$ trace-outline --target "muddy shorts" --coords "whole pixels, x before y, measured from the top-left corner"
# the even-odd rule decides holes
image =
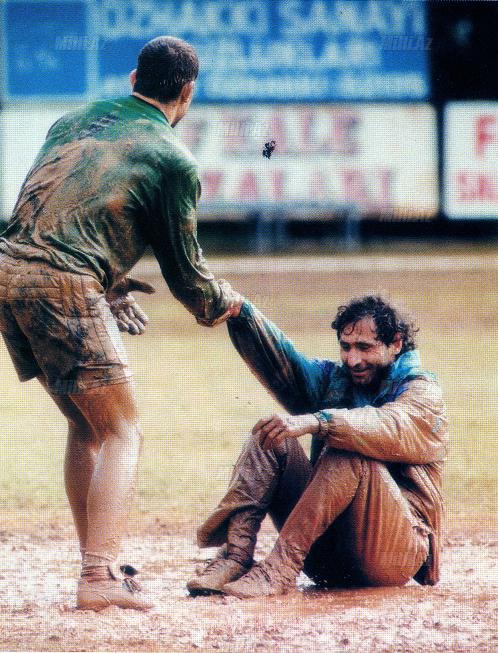
[[[80,275],[59,270],[45,263],[15,259],[0,252],[0,330],[20,380],[25,381],[40,375],[45,376],[49,390],[56,395],[78,394],[90,388],[124,382],[131,377],[126,355],[120,334],[105,297],[103,288],[95,278],[89,275]]]

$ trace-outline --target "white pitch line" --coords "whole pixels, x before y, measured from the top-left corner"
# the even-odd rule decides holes
[[[358,273],[371,272],[409,272],[464,271],[493,270],[498,269],[498,257],[490,256],[420,256],[406,256],[384,257],[380,256],[336,257],[315,256],[297,257],[280,257],[270,256],[226,258],[208,258],[209,267],[215,275],[238,274],[252,274],[302,272]],[[154,274],[159,272],[158,264],[154,260],[146,259],[136,264],[135,273],[139,274]]]

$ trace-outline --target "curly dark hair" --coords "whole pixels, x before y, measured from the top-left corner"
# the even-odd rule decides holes
[[[170,36],[160,36],[145,44],[139,54],[136,72],[136,79],[133,90],[142,95],[161,102],[166,102],[178,98],[183,87],[187,83],[196,79],[199,71],[199,60],[193,47],[188,43],[180,39]]]
[[[385,299],[379,295],[367,295],[359,298],[354,298],[346,305],[339,306],[337,313],[331,325],[337,333],[338,340],[346,325],[353,324],[366,317],[371,317],[375,322],[378,340],[389,346],[394,342],[396,333],[400,333],[403,345],[399,355],[416,348],[415,335],[419,330],[411,319],[403,315]]]

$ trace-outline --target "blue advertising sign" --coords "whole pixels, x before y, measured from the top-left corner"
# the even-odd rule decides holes
[[[98,0],[63,1],[5,0],[4,27],[7,46],[7,96],[60,95],[83,94],[91,97],[121,94],[128,91],[128,73],[135,65],[138,53],[146,40],[162,34],[172,34],[190,41],[200,54],[201,68],[195,99],[202,102],[253,102],[396,101],[424,100],[429,96],[425,4],[420,0]]]
[[[87,93],[87,63],[84,49],[64,48],[64,39],[85,39],[88,27],[86,1],[54,2],[47,1],[43,2],[5,2],[3,14],[5,52],[4,68],[6,80],[6,94],[11,97],[68,96],[79,96]]]

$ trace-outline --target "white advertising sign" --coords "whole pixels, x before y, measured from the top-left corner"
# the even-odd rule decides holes
[[[31,106],[20,106],[13,108],[6,108],[0,112],[0,168],[2,172],[0,179],[0,195],[1,205],[0,220],[9,218],[16,201],[22,184],[35,158],[45,139],[50,126],[65,112],[75,107],[70,106],[62,108],[60,106],[38,108]]]
[[[301,205],[300,215],[307,216],[306,204],[330,213],[334,206],[356,205],[366,214],[403,219],[431,218],[438,210],[437,181],[436,130],[434,109],[426,104],[410,105],[196,105],[175,129],[199,162],[202,187],[202,196],[199,210],[200,216],[217,216],[219,211],[243,218],[249,206],[261,204],[293,210],[294,206]],[[20,186],[44,139],[49,126],[67,109],[60,106],[41,109],[30,107],[5,109],[1,116],[3,131],[3,216],[8,217],[15,203]],[[262,155],[265,143],[275,139],[275,149],[269,159]]]
[[[199,161],[203,191],[201,203],[202,212],[208,212],[209,204],[230,203],[230,210],[244,209],[249,202],[276,204],[281,203],[292,209],[292,202],[325,206],[356,204],[366,214],[389,216],[396,219],[432,217],[438,210],[435,112],[430,105],[286,105],[196,106],[177,128],[181,137]],[[275,149],[270,159],[263,156],[264,144],[271,140],[275,140]]]
[[[457,102],[448,104],[445,110],[445,128],[444,211],[449,218],[471,218],[498,218],[498,102]]]

